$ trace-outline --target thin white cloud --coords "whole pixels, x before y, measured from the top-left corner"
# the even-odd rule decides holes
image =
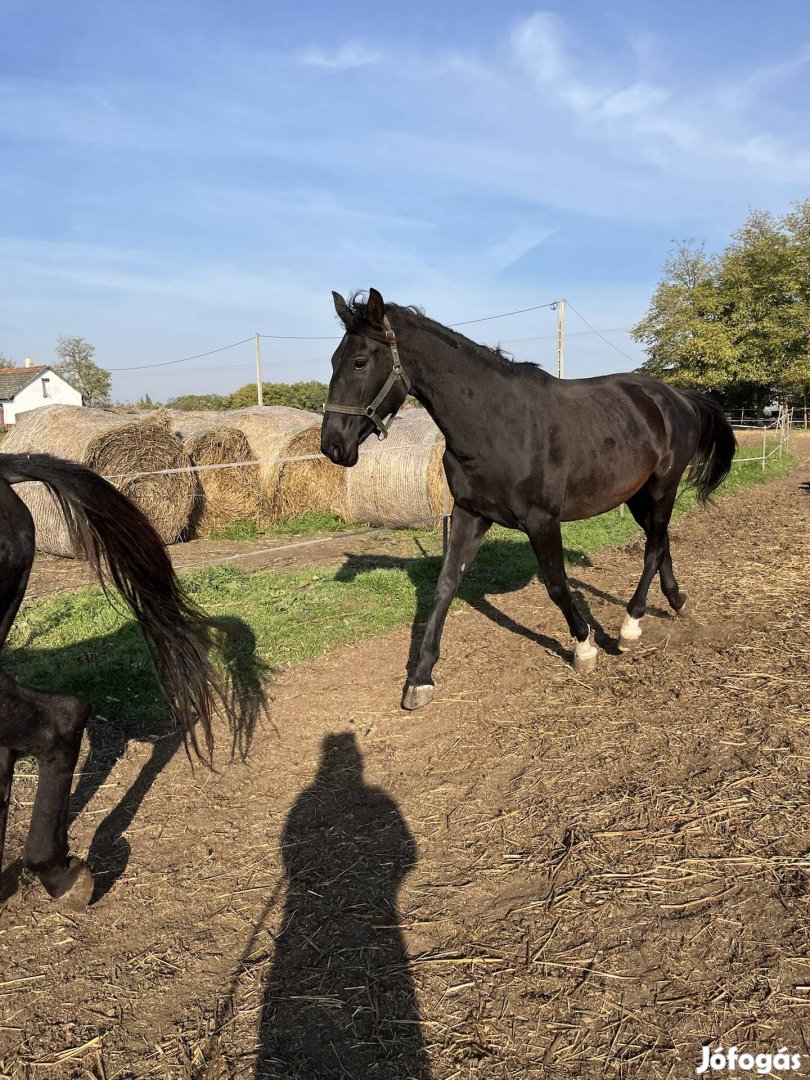
[[[708,165],[714,171],[733,171],[735,161],[756,170],[776,168],[780,180],[795,182],[810,178],[810,160],[804,152],[791,149],[787,141],[771,134],[751,132],[750,104],[753,90],[803,69],[810,58],[807,48],[777,65],[766,66],[726,83],[697,85],[685,91],[644,80],[625,81],[611,73],[600,77],[583,73],[584,63],[577,58],[576,44],[569,41],[564,21],[552,12],[538,12],[515,25],[511,39],[512,54],[541,96],[571,113],[590,137],[610,142],[624,153],[661,167],[699,171]],[[637,42],[628,41],[628,47],[638,55]],[[683,158],[684,152],[693,156],[691,160]]]
[[[343,71],[380,63],[382,59],[381,51],[369,48],[358,41],[349,41],[333,51],[328,51],[320,47],[313,47],[306,50],[299,55],[300,61],[303,65],[335,71]]]

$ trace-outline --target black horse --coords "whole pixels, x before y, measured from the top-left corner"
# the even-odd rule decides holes
[[[644,568],[620,632],[619,648],[630,649],[639,641],[649,587],[658,572],[665,597],[674,612],[682,612],[686,599],[675,581],[667,531],[681,476],[691,466],[688,479],[704,502],[728,474],[736,448],[735,437],[719,406],[698,392],[676,389],[636,373],[560,381],[533,364],[511,362],[498,351],[477,344],[410,307],[386,304],[378,290],[370,289],[367,302],[333,293],[336,310],[346,331],[332,359],[333,371],[322,429],[321,451],[336,463],[350,468],[357,462],[359,445],[376,430],[382,438],[409,391],[422,402],[446,438],[444,466],[454,503],[451,537],[415,668],[406,685],[402,705],[413,710],[433,700],[432,672],[439,654],[442,629],[451,600],[492,522],[528,533],[550,598],[563,612],[574,641],[574,667],[581,672],[593,671],[598,656],[588,625],[574,603],[566,580],[560,522],[591,517],[625,503],[646,535]]]
[[[81,466],[44,455],[0,454],[0,648],[4,644],[24,595],[35,552],[34,523],[28,510],[11,485],[36,480],[47,485],[65,517],[75,553],[86,557],[102,583],[109,580],[121,592],[146,637],[163,686],[189,750],[204,757],[195,732],[198,723],[209,759],[213,748],[212,721],[218,710],[225,713],[235,728],[232,694],[208,659],[218,629],[183,592],[161,540],[141,511],[107,481]],[[37,875],[49,894],[78,909],[87,905],[93,892],[93,877],[83,861],[68,854],[67,826],[70,791],[84,728],[91,714],[90,705],[79,697],[25,688],[0,672],[0,869],[15,760],[21,754],[33,754],[39,765],[38,786],[23,858],[24,866]]]

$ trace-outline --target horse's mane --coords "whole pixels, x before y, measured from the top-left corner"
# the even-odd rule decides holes
[[[541,365],[535,363],[515,361],[502,350],[500,346],[490,347],[473,341],[452,328],[443,325],[428,317],[422,308],[414,305],[405,306],[386,302],[385,307],[386,313],[403,313],[412,317],[421,328],[439,338],[454,348],[474,351],[477,355],[490,362],[495,361],[500,368],[514,373],[523,369],[542,369]],[[385,342],[385,337],[368,322],[366,292],[356,291],[350,295],[347,301],[347,312],[343,322],[347,333],[361,334]]]

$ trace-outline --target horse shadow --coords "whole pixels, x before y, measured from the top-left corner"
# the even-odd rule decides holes
[[[25,645],[0,652],[1,670],[24,685],[81,696],[91,702],[94,710],[85,730],[89,748],[70,799],[69,824],[73,823],[107,784],[118,762],[125,757],[131,743],[151,744],[150,756],[129,788],[104,817],[94,833],[87,859],[95,881],[91,905],[106,895],[126,869],[132,849],[125,836],[155,780],[184,745],[181,733],[171,718],[144,640],[135,623],[128,623],[115,632],[59,648],[43,649]],[[223,663],[228,679],[228,698],[232,713],[231,754],[247,755],[255,730],[266,709],[262,683],[272,672],[257,654],[254,632],[242,620],[230,617],[217,620],[223,632],[220,639]],[[15,861],[2,874],[7,892],[21,870],[21,860]],[[127,687],[127,702],[110,695],[110,687]]]
[[[384,791],[363,781],[363,760],[353,733],[329,734],[323,741],[319,768],[312,784],[298,797],[287,818],[281,841],[287,886],[284,910],[275,944],[273,961],[263,984],[254,1080],[338,1080],[430,1080],[431,1075],[422,1036],[421,1022],[397,909],[397,894],[402,883],[417,861],[416,845],[396,803]]]
[[[497,537],[485,540],[475,561],[466,574],[457,592],[457,597],[500,627],[536,643],[567,661],[571,659],[571,652],[558,640],[517,622],[493,604],[490,597],[518,591],[540,576],[537,559],[528,540],[517,535],[513,537]],[[432,605],[433,595],[443,559],[425,552],[416,557],[347,553],[343,564],[336,575],[336,581],[353,582],[359,575],[382,569],[404,570],[412,582],[416,597],[416,611],[412,625],[407,667],[408,677],[412,675],[417,662],[425,624]],[[608,653],[618,653],[615,636],[607,634],[592,612],[583,590],[621,606],[622,601],[573,578],[569,578],[578,603],[594,632],[596,643]],[[588,554],[578,548],[564,548],[567,567],[591,567],[593,563]]]

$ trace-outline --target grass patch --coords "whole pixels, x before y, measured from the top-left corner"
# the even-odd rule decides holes
[[[441,536],[437,530],[409,530],[402,533],[413,554],[381,555],[349,554],[339,567],[286,573],[268,570],[249,574],[233,566],[212,565],[184,575],[185,587],[210,614],[227,618],[253,635],[259,662],[275,667],[313,658],[329,648],[367,637],[427,616],[441,560]],[[2,658],[3,670],[27,685],[85,695],[99,711],[125,719],[166,713],[143,640],[130,617],[110,605],[99,588],[92,588],[23,605]],[[527,539],[520,533],[494,526],[453,604],[483,604],[486,596],[520,589],[537,575],[537,563]],[[597,518],[564,524],[563,535],[568,565],[587,565],[592,555],[606,547],[627,544],[639,531],[630,514],[614,510]],[[735,465],[719,496],[730,494],[749,484],[770,480],[788,470],[791,460],[773,458],[763,472],[760,463]],[[325,515],[307,515],[291,524],[300,531],[282,535],[301,535],[309,531],[338,531]],[[695,505],[695,493],[685,490],[678,496],[678,515]]]
[[[282,538],[346,531],[350,531],[357,526],[347,524],[343,519],[334,515],[316,511],[312,511],[305,514],[285,519],[274,525],[259,529],[255,521],[247,520],[234,523],[212,532],[210,540],[224,540],[243,541]]]

